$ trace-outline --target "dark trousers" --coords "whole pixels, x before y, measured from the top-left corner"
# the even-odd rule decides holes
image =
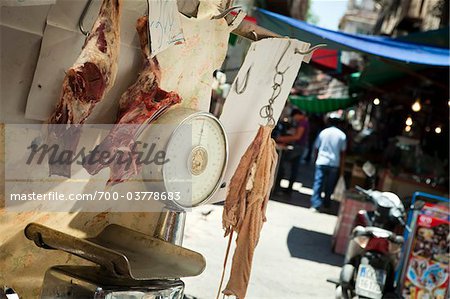
[[[330,166],[316,165],[315,170],[313,188],[313,194],[311,198],[311,207],[318,209],[323,205],[327,207],[331,202],[331,195],[333,192],[336,185],[338,176],[339,168]],[[325,193],[324,199],[322,199],[321,194],[323,190]]]
[[[294,182],[296,181],[301,159],[302,159],[304,152],[304,146],[295,146],[293,150],[287,151],[284,152],[280,163],[276,180],[275,190],[280,190],[280,184],[281,180],[285,177],[287,169],[290,169],[289,185],[288,189],[291,190]]]

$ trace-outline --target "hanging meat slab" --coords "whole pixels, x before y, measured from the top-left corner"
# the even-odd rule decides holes
[[[136,28],[138,32],[144,61],[144,64],[136,82],[127,89],[120,99],[118,117],[115,125],[104,140],[84,159],[83,166],[91,175],[97,174],[101,170],[110,166],[111,172],[107,185],[114,185],[130,178],[130,177],[139,173],[141,166],[137,161],[137,153],[135,147],[135,143],[136,135],[142,124],[146,124],[154,120],[159,116],[167,109],[173,105],[181,102],[181,98],[174,92],[167,92],[159,88],[160,80],[160,69],[156,58],[150,59],[150,50],[148,44],[148,32],[147,27],[148,21],[148,17],[141,17],[137,22]],[[103,159],[101,155],[102,152],[108,152],[109,156]],[[120,159],[124,155],[127,157]]]
[[[273,127],[269,126],[261,126],[259,129],[255,138],[242,157],[234,174],[230,182],[229,190],[225,201],[223,213],[223,227],[225,230],[225,236],[230,236],[230,242],[234,231],[238,234],[236,242],[237,243],[233,258],[230,277],[227,285],[223,293],[226,295],[233,295],[240,299],[244,298],[246,293],[250,277],[254,251],[257,245],[263,224],[266,220],[266,210],[273,181],[277,158],[275,143],[271,137]]]
[[[122,6],[122,0],[103,0],[98,17],[95,22],[78,58],[72,67],[66,72],[60,97],[56,107],[48,121],[48,142],[51,146],[56,145],[61,156],[66,155],[64,161],[60,159],[56,161],[49,160],[50,175],[59,175],[67,177],[71,176],[71,161],[77,147],[81,132],[81,126],[86,120],[94,108],[105,96],[114,83],[117,72],[120,43],[120,18]]]

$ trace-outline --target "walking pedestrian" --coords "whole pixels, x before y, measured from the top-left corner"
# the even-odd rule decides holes
[[[318,212],[320,207],[328,208],[331,203],[331,194],[333,193],[339,174],[343,175],[346,146],[346,134],[338,128],[340,120],[336,118],[328,118],[328,127],[320,132],[314,145],[316,153],[315,172],[314,176],[313,191],[311,199],[311,211]],[[323,190],[326,196],[322,199],[321,194]]]
[[[276,140],[277,143],[282,144],[288,144],[293,146],[293,149],[284,151],[277,175],[275,190],[280,192],[280,183],[282,178],[284,177],[286,168],[290,166],[290,172],[289,185],[287,189],[283,190],[288,193],[291,193],[293,184],[296,180],[300,162],[307,146],[309,130],[309,124],[308,119],[304,113],[298,109],[294,109],[291,113],[291,116],[294,122],[295,132],[291,135],[287,135],[279,136]]]

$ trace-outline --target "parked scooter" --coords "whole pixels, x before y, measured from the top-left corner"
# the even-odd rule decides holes
[[[371,201],[375,204],[375,210],[371,212],[360,210],[355,220],[355,224],[345,257],[345,263],[341,270],[340,276],[338,281],[328,280],[337,284],[336,291],[336,299],[359,298],[370,298],[374,299],[389,298],[394,298],[386,294],[393,295],[395,276],[395,270],[399,261],[401,250],[404,240],[402,236],[395,233],[400,233],[401,227],[405,227],[405,210],[403,205],[399,198],[396,194],[389,192],[382,192],[374,190],[367,190],[357,187],[358,191],[365,195]]]

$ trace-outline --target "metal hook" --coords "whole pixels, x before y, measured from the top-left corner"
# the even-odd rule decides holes
[[[299,54],[306,55],[311,53],[319,48],[325,47],[328,45],[326,44],[319,44],[315,46],[310,48],[306,51],[305,52],[301,51],[297,48],[295,50],[295,54]]]
[[[241,94],[245,92],[248,83],[250,71],[252,67],[252,64],[248,69],[246,73],[243,86],[239,89],[238,87],[239,83],[239,78],[237,77],[236,79],[235,90],[237,94]]]
[[[273,107],[269,104],[264,106],[260,109],[259,113],[262,118],[268,118],[272,117],[273,113]]]
[[[90,32],[84,29],[84,20],[88,11],[89,11],[90,7],[92,3],[92,0],[88,0],[88,1],[85,6],[83,10],[78,23],[80,31],[86,36],[88,36]]]
[[[272,104],[269,104],[262,107],[259,112],[261,118],[267,119],[267,121],[266,125],[274,126],[275,124],[275,120],[273,116],[273,109]]]
[[[258,35],[255,30],[252,30],[251,33],[253,34],[255,42],[256,41],[258,41]]]
[[[222,12],[217,15],[212,17],[211,19],[220,19],[226,16],[232,11],[236,9],[241,8],[241,6],[234,6],[226,9]]]
[[[275,67],[277,73],[282,74],[283,74],[288,70],[290,66],[289,66],[283,71],[282,72],[278,70],[279,64],[280,66],[281,61],[284,57],[291,44],[291,40],[289,38],[288,42],[289,42],[287,46],[280,57]]]

